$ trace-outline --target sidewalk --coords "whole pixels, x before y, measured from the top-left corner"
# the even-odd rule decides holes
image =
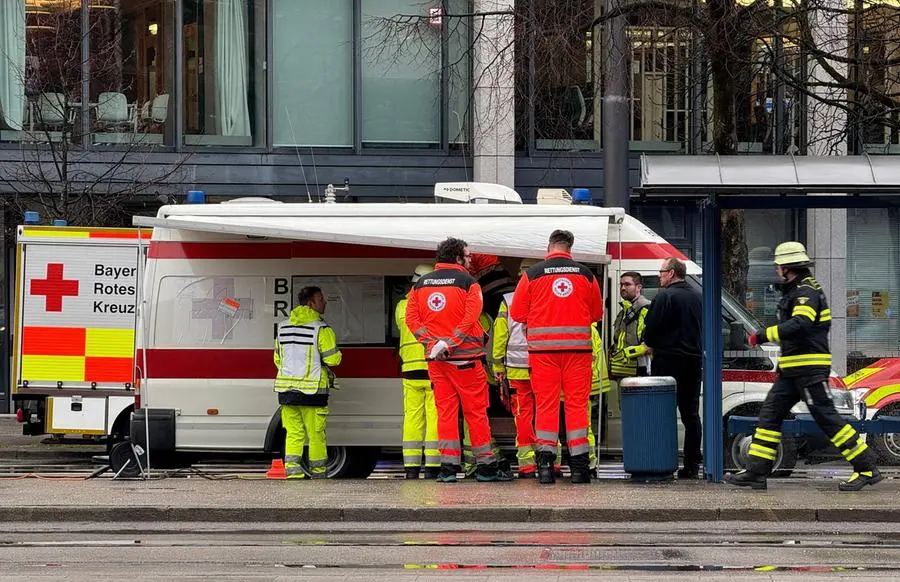
[[[814,522],[900,522],[900,479],[889,479],[860,493],[838,493],[836,479],[798,479],[772,480],[767,492],[748,491],[701,481],[642,486],[624,481],[596,481],[590,486],[574,486],[564,481],[545,488],[530,480],[507,483],[479,483],[468,480],[453,484],[419,481],[389,480],[282,481],[249,478],[212,480],[197,476],[149,480],[73,479],[0,479],[0,522],[44,521],[173,522],[391,522],[531,522],[724,521],[728,520]]]

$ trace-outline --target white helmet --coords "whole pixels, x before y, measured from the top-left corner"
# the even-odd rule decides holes
[[[415,283],[423,276],[434,271],[433,265],[425,264],[421,264],[415,267],[414,274],[411,279],[412,282]]]

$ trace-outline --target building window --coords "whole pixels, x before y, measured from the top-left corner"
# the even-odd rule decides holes
[[[354,110],[353,103],[354,76],[353,59],[353,0],[273,0],[273,76],[274,80],[272,106],[273,142],[275,146],[303,146],[348,147],[353,145]]]
[[[900,303],[900,212],[896,209],[848,209],[847,297],[847,346],[849,358],[898,357],[900,350],[900,326],[898,322]]]
[[[254,115],[257,108],[253,97],[259,90],[264,96],[265,78],[257,75],[256,61],[264,49],[264,44],[256,39],[257,19],[264,15],[263,2],[259,0],[183,0],[183,120],[184,139],[187,145],[221,145],[254,146],[254,129],[260,125]]]
[[[399,16],[425,16],[428,7],[419,0],[366,0],[362,5],[362,141],[365,146],[410,146],[433,147],[441,144],[441,73],[442,29],[446,19],[419,19],[414,26],[394,25]]]
[[[61,142],[80,144],[171,144],[172,129],[170,119],[174,69],[173,14],[170,3],[162,0],[105,2],[90,2],[87,11],[87,32],[82,29],[81,2],[43,2],[39,0],[0,0],[0,141]],[[82,38],[89,39],[88,62],[82,62]],[[89,92],[84,94],[82,76],[85,66],[89,72]]]

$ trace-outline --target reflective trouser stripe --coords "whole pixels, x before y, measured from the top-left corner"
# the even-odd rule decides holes
[[[866,443],[862,437],[858,437],[856,442],[854,448],[850,449],[849,447],[846,449],[841,451],[843,455],[847,461],[851,461],[868,448]]]
[[[831,438],[832,443],[837,447],[841,447],[843,445],[856,434],[855,430],[851,425],[847,424]]]
[[[301,472],[299,461],[303,454],[305,444],[308,439],[308,461],[311,477],[324,477],[327,469],[326,427],[327,423],[328,407],[324,407],[289,405],[282,405],[281,410],[282,425],[286,431],[285,448],[285,468],[288,475],[298,475],[298,468]]]
[[[535,439],[534,426],[535,402],[530,380],[524,379],[511,379],[509,381],[511,393],[511,401],[516,430],[517,459],[520,473],[534,472],[536,466],[535,453]]]
[[[403,451],[404,467],[418,467],[422,465],[422,451],[424,445],[425,453],[425,466],[438,466],[440,462],[440,453],[437,443],[437,412],[431,382],[428,380],[402,379],[404,413],[403,428]]]
[[[769,448],[754,442],[750,444],[749,455],[756,456],[771,461],[775,461],[777,457],[777,449]]]
[[[777,444],[781,443],[781,433],[779,432],[757,427],[755,431],[754,438],[759,440]]]
[[[534,472],[536,465],[535,452],[533,446],[522,446],[517,448],[517,459],[519,472]]]

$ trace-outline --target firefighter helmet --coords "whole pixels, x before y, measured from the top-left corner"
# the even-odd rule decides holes
[[[790,241],[779,244],[774,251],[774,263],[779,266],[786,267],[804,267],[811,266],[813,263],[807,253],[803,244],[795,241]]]
[[[519,270],[520,275],[525,273],[528,269],[540,262],[542,260],[536,259],[525,258],[520,265]]]
[[[415,283],[423,276],[434,271],[433,265],[425,264],[421,264],[416,266],[414,273],[411,279],[412,282]]]

